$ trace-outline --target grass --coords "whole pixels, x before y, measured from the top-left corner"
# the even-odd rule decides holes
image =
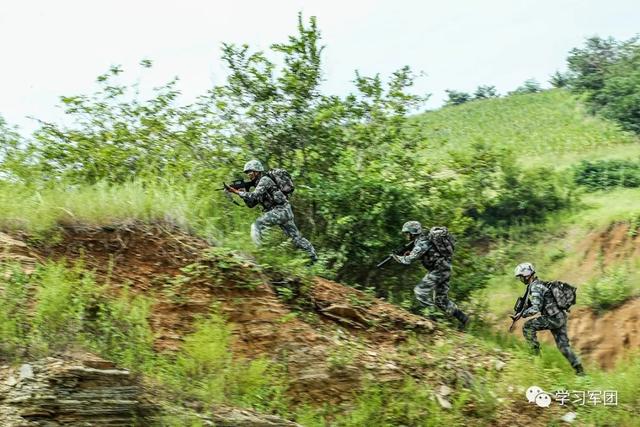
[[[414,118],[414,124],[420,128],[422,154],[433,160],[443,160],[448,150],[463,150],[476,142],[483,141],[493,146],[508,147],[514,150],[523,164],[548,165],[561,168],[579,161],[603,155],[609,158],[621,158],[640,153],[640,144],[635,136],[622,132],[616,124],[587,114],[577,99],[566,91],[557,89],[535,94],[525,94],[496,99],[473,102],[425,113]]]
[[[203,194],[195,184],[159,182],[138,180],[121,184],[68,185],[61,184],[51,188],[39,189],[24,185],[9,183],[0,183],[0,201],[4,207],[0,215],[0,228],[6,231],[22,231],[41,237],[58,226],[68,224],[101,225],[123,222],[138,221],[149,223],[160,221],[175,225],[213,239],[224,239],[229,231],[241,226],[249,228],[251,215],[247,209],[237,208],[225,199],[220,192],[211,191]]]
[[[575,272],[581,264],[583,255],[579,248],[581,242],[589,239],[590,233],[603,231],[612,224],[623,221],[631,225],[631,234],[638,228],[640,215],[640,189],[620,189],[582,194],[581,205],[570,211],[561,212],[551,217],[544,226],[535,232],[517,233],[509,239],[499,244],[496,250],[502,252],[499,258],[501,263],[491,278],[487,288],[476,296],[486,302],[490,312],[501,318],[511,312],[516,298],[524,293],[522,285],[513,278],[512,269],[520,262],[533,262],[544,281],[557,279],[571,281],[571,277],[583,277]],[[618,267],[625,267],[627,272],[625,282],[631,285],[629,295],[638,294],[640,274],[636,274],[637,261],[633,259],[621,259]],[[593,271],[593,276],[581,279],[579,285],[589,282],[606,281],[607,272],[598,268]],[[583,290],[578,292],[578,305],[593,305],[586,297],[586,292]]]
[[[0,290],[0,358],[16,362],[22,357],[45,357],[73,348],[85,348],[134,371],[143,374],[161,384],[170,395],[173,402],[195,398],[207,404],[222,403],[254,408],[268,412],[286,413],[286,400],[283,393],[286,385],[280,366],[263,358],[247,361],[233,357],[231,350],[231,330],[225,321],[215,310],[195,323],[193,332],[184,337],[184,345],[175,355],[158,353],[153,350],[153,333],[149,323],[151,300],[145,297],[133,295],[126,290],[115,296],[79,263],[68,265],[64,263],[52,262],[38,266],[33,274],[27,275],[15,264],[2,264],[0,276],[4,278]]]

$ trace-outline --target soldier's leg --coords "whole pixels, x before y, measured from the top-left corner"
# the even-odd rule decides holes
[[[448,314],[453,316],[456,310],[458,310],[457,305],[452,301],[448,297],[449,285],[449,281],[451,274],[450,270],[444,270],[438,271],[434,270],[429,274],[436,280],[435,293],[435,304],[439,309]]]
[[[470,318],[448,297],[449,285],[450,270],[446,272],[441,272],[439,276],[444,280],[439,282],[435,290],[435,305],[441,310],[457,319],[460,323],[460,329],[465,329]]]
[[[268,228],[281,223],[283,214],[279,213],[275,209],[265,213],[256,219],[256,221],[252,224],[251,229],[251,235],[252,239],[256,245],[260,245],[264,233]]]
[[[582,373],[583,371],[581,363],[577,355],[571,349],[568,337],[566,324],[561,327],[556,329],[552,329],[551,331],[554,337],[557,346],[560,351],[578,373]]]
[[[307,253],[313,262],[317,261],[317,254],[312,244],[305,238],[301,234],[295,224],[293,214],[290,207],[288,206],[284,222],[280,223],[280,226],[285,234],[290,238],[295,246],[307,252]]]
[[[426,308],[432,312],[435,308],[435,288],[437,283],[434,279],[430,271],[418,284],[414,289],[414,293],[419,304],[424,308]]]
[[[523,334],[526,340],[530,346],[534,353],[539,354],[540,350],[540,345],[537,339],[537,331],[549,329],[549,325],[547,321],[542,317],[539,317],[526,321],[523,327]]]

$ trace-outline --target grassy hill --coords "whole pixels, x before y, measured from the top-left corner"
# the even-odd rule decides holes
[[[632,299],[640,294],[638,267],[640,260],[638,241],[640,210],[640,188],[612,188],[598,192],[576,187],[577,199],[573,206],[550,216],[546,222],[536,227],[516,227],[509,231],[509,238],[494,243],[491,251],[500,260],[487,288],[475,295],[478,300],[486,301],[489,319],[499,328],[505,329],[515,299],[522,293],[522,286],[512,278],[512,269],[518,262],[533,261],[543,278],[565,280],[578,286],[578,308],[573,314],[570,329],[577,347],[587,359],[609,367],[626,354],[634,352],[627,343],[637,326],[634,316],[628,315],[638,303]],[[413,119],[420,126],[423,139],[423,153],[430,158],[446,159],[448,151],[465,150],[473,143],[479,141],[515,150],[519,163],[524,167],[544,164],[558,170],[568,170],[582,160],[624,159],[637,160],[640,156],[640,147],[637,136],[622,131],[612,122],[586,114],[578,99],[563,90],[551,90],[540,93],[514,96],[500,99],[476,101],[423,114]],[[616,321],[616,330],[621,333],[614,339],[597,342],[578,336],[586,319],[590,319],[590,336],[618,335],[611,332],[611,322]],[[608,322],[596,322],[606,314]],[[607,350],[603,356],[601,346]]]
[[[495,99],[474,101],[425,113],[415,117],[413,124],[419,127],[422,140],[422,153],[430,158],[442,159],[448,150],[463,150],[475,142],[484,142],[497,147],[505,147],[515,150],[522,164],[543,164],[561,168],[583,159],[598,158],[620,158],[640,156],[640,144],[634,135],[624,132],[614,123],[588,114],[575,96],[564,90],[556,89],[533,94],[524,94]]]
[[[580,425],[637,425],[639,360],[629,353],[589,354],[602,345],[632,347],[633,320],[627,316],[614,341],[580,341],[578,347],[587,358],[588,378],[577,378],[554,346],[544,345],[541,359],[529,355],[521,340],[482,327],[462,335],[445,324],[434,324],[363,292],[312,276],[285,242],[274,250],[254,248],[246,234],[256,213],[231,206],[220,193],[198,187],[198,181],[181,186],[152,181],[42,186],[4,182],[0,187],[0,226],[12,248],[3,250],[3,282],[0,292],[0,354],[8,363],[45,356],[79,345],[142,374],[158,389],[158,401],[172,410],[194,408],[203,413],[223,403],[287,417],[305,426],[486,425],[550,425],[569,410],[577,412]],[[587,193],[581,189],[574,207],[554,212],[543,224],[504,227],[501,239],[493,238],[473,249],[495,262],[490,271],[489,284],[467,307],[504,330],[504,321],[522,286],[511,277],[514,265],[525,260],[536,263],[543,278],[561,278],[580,285],[580,300],[573,336],[597,323],[595,308],[633,316],[635,306],[623,305],[637,292],[636,281],[640,190],[631,188]],[[427,113],[410,119],[420,137],[420,153],[435,163],[447,161],[449,151],[465,151],[477,142],[515,150],[520,166],[547,164],[563,170],[585,159],[639,157],[638,139],[609,122],[586,114],[576,99],[563,91],[554,91],[476,102]],[[570,406],[543,410],[524,401],[524,390],[533,383],[549,390],[618,390],[619,407]],[[390,230],[396,230],[405,212],[389,219]],[[609,318],[596,329],[599,338],[610,328]]]

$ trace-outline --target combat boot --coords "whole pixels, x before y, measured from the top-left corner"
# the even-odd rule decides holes
[[[468,316],[463,312],[459,309],[456,309],[453,314],[453,315],[459,322],[459,324],[458,329],[463,332],[466,328],[469,322],[469,316]]]
[[[575,370],[577,376],[585,376],[586,374],[582,365],[580,364],[579,364],[574,367],[574,371]]]

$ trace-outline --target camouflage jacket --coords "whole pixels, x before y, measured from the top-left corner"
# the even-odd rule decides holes
[[[238,193],[248,207],[253,208],[258,204],[262,205],[264,211],[268,211],[278,206],[283,206],[288,203],[287,198],[274,181],[267,175],[263,174],[258,180],[255,190],[251,192],[246,192],[242,191]]]
[[[530,285],[530,290],[529,297],[531,302],[531,306],[523,312],[523,317],[529,317],[539,313],[546,316],[554,316],[561,311],[557,305],[554,298],[547,285],[542,281],[536,277]]]
[[[429,238],[429,232],[423,232],[416,238],[414,246],[411,252],[405,256],[393,255],[393,258],[398,262],[402,264],[408,265],[417,259],[421,259],[424,267],[430,270],[441,269],[451,269],[451,259],[446,258],[440,254],[435,246]]]

